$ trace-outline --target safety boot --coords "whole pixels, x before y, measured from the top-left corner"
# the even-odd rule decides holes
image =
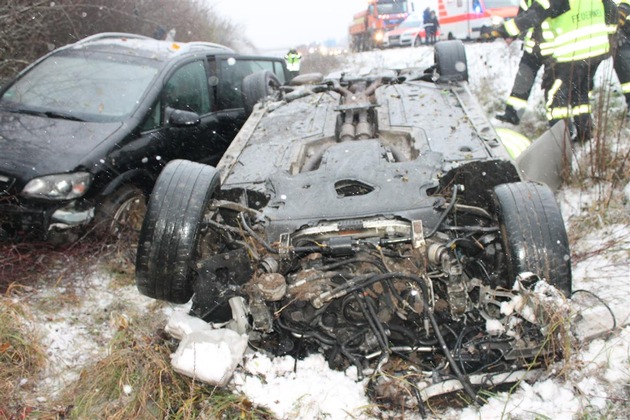
[[[511,106],[507,105],[503,114],[496,114],[494,117],[500,121],[515,125],[518,125],[520,122],[520,118],[517,111]]]

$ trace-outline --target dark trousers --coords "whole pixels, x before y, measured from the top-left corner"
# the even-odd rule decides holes
[[[592,58],[573,62],[561,63],[554,62],[546,66],[542,84],[545,94],[545,105],[547,116],[550,126],[563,119],[573,119],[576,138],[580,143],[592,139],[592,122],[589,93],[592,88],[594,75],[600,63],[607,56],[600,56]]]
[[[619,43],[612,43],[615,45],[614,58],[614,68],[622,88],[628,108],[630,110],[630,40],[622,34],[617,35],[621,37]]]
[[[510,95],[507,101],[507,105],[512,106],[515,110],[519,110],[525,108],[536,78],[537,73],[544,63],[543,58],[537,49],[531,52],[524,51],[519,62],[519,66]]]

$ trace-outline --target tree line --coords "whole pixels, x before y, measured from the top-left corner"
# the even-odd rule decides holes
[[[245,45],[252,48],[251,42],[238,36],[242,32],[238,26],[227,19],[217,15],[213,7],[203,0],[4,0],[0,6],[0,79],[9,78],[37,58],[56,48],[99,32],[129,32],[162,39],[172,29],[176,30],[176,41],[205,41],[218,43],[233,47]]]

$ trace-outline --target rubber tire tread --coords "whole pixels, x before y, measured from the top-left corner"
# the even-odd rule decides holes
[[[188,302],[193,294],[193,275],[192,264],[196,257],[200,226],[209,203],[220,184],[220,172],[213,167],[185,160],[173,160],[165,166],[158,178],[150,198],[144,222],[140,233],[136,265],[136,286],[141,293],[152,298],[179,304]]]
[[[280,83],[276,76],[270,71],[260,71],[248,75],[243,79],[241,89],[244,107],[246,115],[250,115],[255,105],[262,99],[274,93],[274,87],[279,87]]]
[[[457,81],[468,81],[468,66],[465,47],[461,40],[448,40],[437,42],[434,46],[434,55],[436,70],[439,75],[438,83]],[[458,63],[463,63],[465,67],[463,71],[458,69]]]
[[[497,204],[497,212],[508,262],[508,274],[510,279],[515,279],[518,274],[529,271],[537,274],[556,287],[569,297],[572,289],[570,252],[568,240],[562,216],[552,191],[547,185],[530,182],[521,182],[517,183],[502,184],[494,188],[494,194]]]

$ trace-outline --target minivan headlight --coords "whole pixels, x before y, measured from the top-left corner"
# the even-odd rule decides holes
[[[85,172],[51,175],[40,177],[29,181],[22,191],[23,196],[31,198],[37,198],[55,200],[65,200],[77,198],[83,196],[90,186],[92,179],[92,174]]]

